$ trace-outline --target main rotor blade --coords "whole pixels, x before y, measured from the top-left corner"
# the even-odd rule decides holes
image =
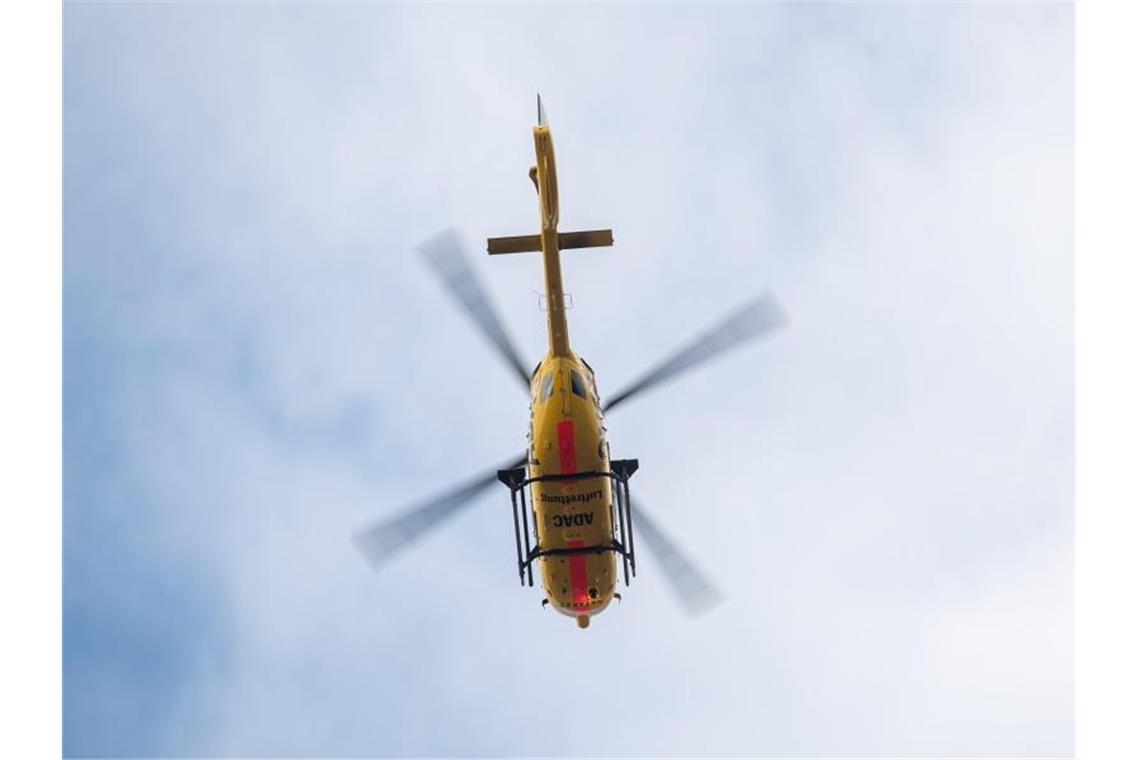
[[[603,411],[608,411],[630,398],[707,361],[713,357],[750,339],[783,326],[788,320],[787,312],[777,298],[768,291],[746,304],[718,325],[702,334],[613,397],[606,403]]]
[[[357,547],[373,567],[377,567],[430,530],[468,506],[474,504],[477,496],[497,481],[497,472],[493,470],[464,484],[442,496],[412,507],[396,517],[381,521],[354,535],[353,540]],[[509,464],[506,469],[522,466],[527,461],[524,456]]]
[[[636,538],[653,552],[671,588],[688,614],[695,617],[708,611],[721,602],[724,598],[715,588],[678,549],[672,540],[667,537],[636,501],[631,501],[632,520]]]
[[[416,247],[440,277],[448,288],[529,390],[530,376],[502,325],[484,289],[470,266],[457,233],[452,229],[446,229]]]

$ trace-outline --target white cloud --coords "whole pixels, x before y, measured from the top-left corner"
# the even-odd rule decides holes
[[[122,354],[122,376],[112,391],[126,474],[148,510],[129,539],[154,566],[178,562],[206,589],[219,640],[204,647],[178,683],[159,743],[163,754],[657,754],[1066,753],[1071,751],[1072,294],[1072,16],[1051,6],[578,9],[342,6],[334,10],[289,6],[68,7],[68,300]],[[476,253],[485,234],[523,234],[535,223],[528,126],[536,88],[545,94],[558,142],[565,227],[613,226],[615,249],[566,257],[573,342],[597,370],[604,395],[762,287],[773,286],[793,313],[791,328],[617,412],[609,424],[615,454],[642,458],[634,490],[730,596],[729,603],[695,624],[678,616],[650,562],[624,600],[583,634],[513,585],[506,493],[497,493],[376,575],[354,554],[347,536],[361,525],[465,477],[522,445],[524,399],[410,249],[442,224],[457,224]],[[535,259],[475,262],[525,355],[537,361],[544,338]],[[69,513],[107,509],[73,496]],[[69,686],[98,699],[103,682]],[[111,745],[129,751],[131,725]]]

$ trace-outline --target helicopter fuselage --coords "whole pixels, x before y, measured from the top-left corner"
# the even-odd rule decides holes
[[[549,350],[531,378],[530,426],[528,433],[528,478],[609,470],[609,454],[602,411],[593,371],[570,347],[560,260],[559,213],[556,168],[551,130],[540,114],[540,123],[533,128],[536,162],[530,173],[538,192],[541,229],[540,237],[547,309]],[[538,558],[542,584],[550,604],[560,612],[575,617],[580,626],[587,627],[590,616],[604,610],[614,596],[616,581],[616,560],[612,551],[588,551],[611,543],[614,533],[614,496],[610,478],[597,476],[576,479],[534,482],[530,485],[537,543],[542,549],[567,552]]]
[[[531,383],[531,421],[528,436],[528,477],[609,471],[609,451],[594,375],[586,363],[572,354],[568,356],[548,355],[537,368]],[[610,478],[597,476],[579,479],[532,482],[531,495],[537,544],[544,549],[570,550],[609,545],[614,534],[614,493]],[[616,558],[610,550],[542,556],[538,560],[542,584],[548,600],[559,612],[576,617],[583,626],[589,621],[581,619],[604,610],[613,597],[616,584]]]

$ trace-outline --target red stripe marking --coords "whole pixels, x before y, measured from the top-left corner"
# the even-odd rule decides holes
[[[583,612],[587,611],[589,604],[587,571],[585,555],[576,554],[568,556],[573,607]],[[577,472],[578,467],[574,434],[573,420],[564,420],[557,423],[560,470],[564,474]],[[585,543],[580,540],[567,541],[567,547],[571,549],[581,548]]]
[[[574,427],[573,420],[568,419],[557,422],[557,429],[560,467],[563,474],[577,472],[577,460],[574,436]]]
[[[569,565],[573,606],[583,612],[587,611],[589,604],[589,599],[587,591],[587,581],[586,558],[584,554],[569,555]],[[578,540],[568,542],[568,548],[575,549],[583,546],[583,542]]]

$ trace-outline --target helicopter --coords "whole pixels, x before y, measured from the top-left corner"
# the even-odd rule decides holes
[[[762,293],[603,402],[592,367],[571,349],[566,313],[568,307],[562,281],[560,251],[613,245],[612,229],[559,232],[558,183],[551,130],[539,95],[537,123],[532,129],[536,160],[528,174],[538,194],[540,234],[487,238],[488,255],[540,252],[544,270],[548,349],[534,369],[527,371],[468,261],[455,230],[445,230],[421,244],[418,250],[530,393],[530,415],[526,452],[500,468],[482,474],[445,493],[359,531],[353,541],[374,568],[474,502],[476,497],[499,481],[510,490],[514,524],[517,574],[523,586],[533,586],[536,563],[544,594],[543,602],[587,629],[592,617],[606,609],[618,593],[618,561],[626,587],[637,571],[634,531],[652,552],[684,609],[695,616],[714,606],[723,597],[629,493],[629,480],[639,467],[637,459],[611,459],[604,415],[622,404],[744,342],[782,327],[788,321],[785,309],[771,292]]]

